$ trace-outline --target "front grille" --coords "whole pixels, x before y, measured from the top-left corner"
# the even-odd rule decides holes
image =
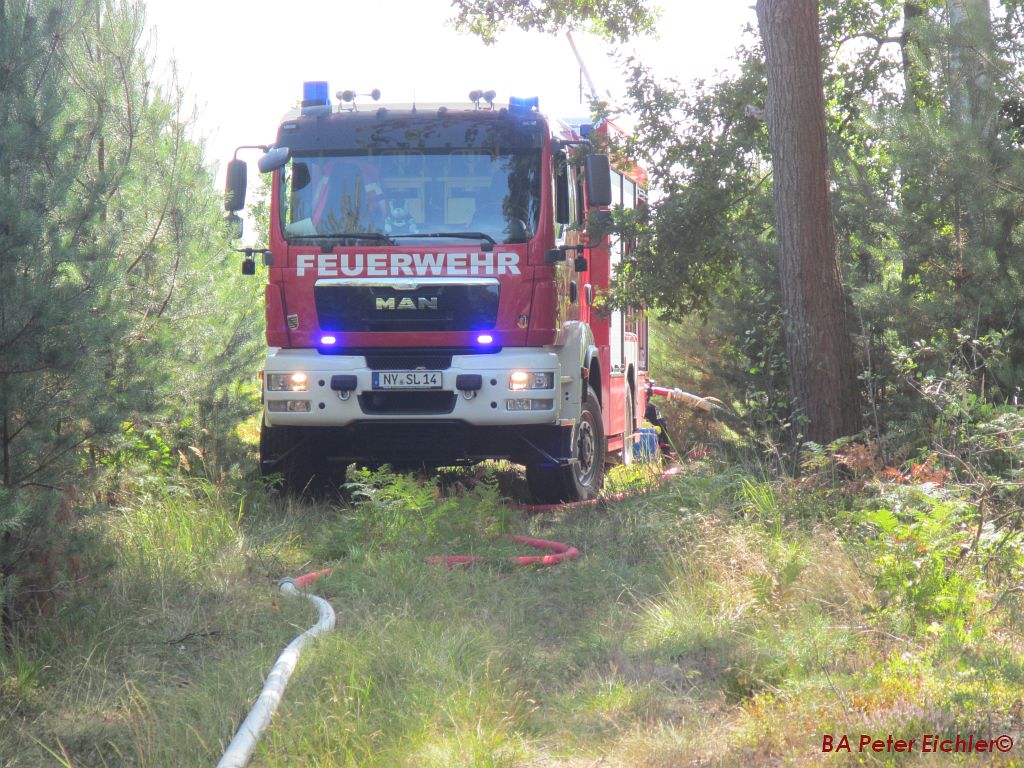
[[[449,361],[445,367],[450,367],[450,359],[456,355],[494,355],[502,352],[502,347],[497,344],[487,347],[433,347],[427,348],[399,347],[389,348],[383,352],[382,348],[350,347],[319,347],[318,352],[322,355],[347,356],[361,356],[367,358],[367,366],[371,366],[373,362],[382,361],[384,365],[383,370],[398,370],[407,369],[407,362],[418,360],[429,360],[437,362]],[[414,369],[424,363],[419,363]]]
[[[410,416],[437,415],[451,414],[456,404],[457,393],[443,391],[423,392],[409,392],[405,391],[389,392],[368,391],[358,395],[358,401],[364,414],[371,415],[406,415]]]
[[[404,290],[381,284],[360,285],[355,279],[343,285],[316,285],[314,292],[320,328],[324,331],[351,332],[421,332],[487,330],[493,329],[496,323],[499,301],[499,286],[497,281],[472,283],[446,282],[425,282],[416,289]]]
[[[450,369],[453,355],[449,354],[427,354],[411,352],[413,353],[368,354],[365,356],[366,366],[372,370],[445,370]]]

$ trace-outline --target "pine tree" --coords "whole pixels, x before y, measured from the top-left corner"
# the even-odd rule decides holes
[[[124,314],[108,311],[107,300],[120,279],[105,243],[103,211],[124,167],[107,159],[104,129],[111,112],[109,101],[122,84],[99,70],[99,48],[75,30],[81,19],[99,18],[100,5],[80,0],[41,2],[6,0],[0,4],[0,531],[0,574],[6,582],[16,571],[24,572],[27,556],[52,529],[52,517],[76,467],[83,445],[116,425],[116,397],[112,396],[109,351],[125,331]]]
[[[757,13],[765,51],[767,74],[766,120],[771,145],[777,230],[780,247],[778,269],[792,391],[798,415],[806,419],[804,435],[821,444],[858,432],[861,424],[860,401],[852,343],[846,315],[846,297],[837,254],[831,200],[817,0],[757,0]]]
[[[118,448],[118,435],[153,428],[190,446],[211,434],[206,448],[220,448],[236,423],[254,410],[251,392],[241,382],[254,379],[260,310],[257,281],[241,282],[220,221],[219,198],[190,130],[193,123],[177,85],[154,86],[143,40],[142,6],[101,0],[0,0],[0,605],[24,579],[43,591],[58,578],[61,541],[73,523],[74,498]]]

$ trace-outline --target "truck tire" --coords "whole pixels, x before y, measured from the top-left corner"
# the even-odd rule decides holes
[[[527,465],[527,481],[531,495],[536,503],[552,503],[573,502],[597,498],[603,485],[606,442],[600,404],[593,390],[588,387],[586,399],[582,407],[580,417],[574,430],[572,441],[574,463],[565,467],[549,467],[536,464]]]
[[[316,438],[291,427],[270,427],[263,423],[261,427],[260,444],[260,468],[263,476],[277,481],[277,487],[287,495],[318,497],[336,489],[345,480],[345,467],[335,467],[328,463],[316,449]]]

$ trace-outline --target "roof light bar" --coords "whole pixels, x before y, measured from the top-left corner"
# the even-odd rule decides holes
[[[539,111],[539,97],[535,96],[527,98],[515,97],[510,97],[509,106],[509,111],[514,112],[534,112]]]
[[[306,81],[303,85],[303,97],[301,107],[320,106],[326,106],[330,104],[329,91],[329,85],[327,81]]]

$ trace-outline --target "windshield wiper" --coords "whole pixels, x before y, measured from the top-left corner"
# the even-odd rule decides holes
[[[497,242],[494,238],[487,234],[482,232],[470,231],[459,231],[455,232],[412,233],[404,234],[395,234],[390,237],[396,240],[402,238],[451,238],[483,240],[488,242],[489,247],[484,250],[490,250]]]
[[[390,244],[394,244],[392,237],[386,234],[377,232],[345,232],[341,233],[300,235],[292,235],[292,238],[299,239],[322,240],[368,239],[376,240]]]

